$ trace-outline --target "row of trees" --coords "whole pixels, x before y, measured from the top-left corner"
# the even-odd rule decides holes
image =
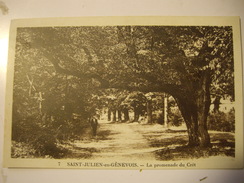
[[[123,91],[118,91],[112,95],[110,95],[107,99],[108,117],[108,121],[129,121],[138,122],[140,116],[146,118],[147,123],[150,124],[154,122],[155,122],[155,118],[153,121],[153,112],[156,111],[161,111],[162,114],[164,114],[164,108],[165,106],[168,110],[167,103],[167,99],[165,103],[164,102],[164,98],[168,98],[167,94],[161,93],[146,93],[146,94],[142,92],[129,92],[125,90]],[[129,112],[133,110],[133,119],[130,119]],[[161,119],[159,123],[163,124],[167,118],[165,119]],[[123,120],[122,118],[123,115]]]
[[[186,123],[190,146],[198,146],[207,147],[211,146],[207,126],[207,120],[211,103],[211,99],[215,99],[217,104],[220,97],[228,95],[234,100],[233,48],[232,27],[197,26],[84,26],[82,27],[53,27],[19,28],[17,34],[14,89],[14,120],[22,120],[33,112],[47,114],[55,118],[70,119],[71,113],[78,113],[84,120],[95,113],[99,106],[103,105],[101,101],[104,95],[109,96],[112,88],[130,94],[132,98],[135,91],[139,101],[147,100],[149,118],[150,120],[150,100],[146,98],[140,98],[140,93],[165,93],[174,98]],[[123,108],[124,94],[116,98],[120,104],[121,110],[126,114],[126,107]],[[130,106],[139,107],[134,98]],[[118,105],[113,102],[108,105],[116,105],[109,108],[114,109]],[[135,108],[135,120],[139,114]]]

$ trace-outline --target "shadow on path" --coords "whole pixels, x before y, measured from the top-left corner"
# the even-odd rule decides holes
[[[135,161],[139,160],[152,161],[157,161],[180,160],[204,158],[212,156],[225,156],[234,157],[235,153],[235,141],[233,133],[223,132],[210,132],[212,147],[213,148],[187,147],[188,139],[186,129],[178,128],[167,129],[160,125],[143,125],[136,123],[101,123],[96,137],[80,140],[67,144],[66,148],[68,148],[70,153],[67,154],[67,158],[86,159],[107,160],[105,159],[120,161],[124,160]]]

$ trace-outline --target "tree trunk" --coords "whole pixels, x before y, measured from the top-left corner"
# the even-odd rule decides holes
[[[216,97],[213,103],[214,105],[214,110],[213,108],[214,113],[220,112],[219,111],[220,101],[221,97],[220,96],[216,96]]]
[[[108,121],[111,121],[111,109],[109,107],[108,112]]]
[[[129,110],[128,109],[124,109],[123,111],[124,115],[124,121],[129,121]]]
[[[165,128],[168,128],[168,99],[166,95],[164,97],[164,124]]]
[[[150,124],[152,123],[152,101],[149,99],[147,102],[147,123]]]
[[[188,134],[188,140],[189,138],[188,146],[192,147],[199,146],[199,141],[198,130],[198,126],[196,122],[192,120],[188,121],[186,121],[187,130]]]
[[[177,98],[176,101],[181,112],[183,118],[186,124],[188,135],[188,140],[189,138],[188,145],[189,146],[193,147],[195,146],[199,146],[198,126],[197,119],[197,113],[196,106],[190,99],[182,98]]]
[[[121,122],[122,121],[122,117],[121,110],[118,110],[118,121]]]
[[[138,122],[139,120],[139,112],[137,108],[134,108],[134,118],[133,122]]]
[[[201,87],[202,87],[198,92],[198,98],[197,102],[198,112],[198,125],[199,125],[198,129],[200,140],[200,146],[203,147],[211,147],[210,138],[207,127],[207,118],[208,116],[211,103],[210,94],[210,83],[211,83],[209,71],[205,71],[201,79]]]
[[[113,120],[111,121],[116,122],[116,110],[113,110]]]
[[[209,112],[211,102],[210,99],[210,83],[211,83],[209,71],[208,72],[207,70],[202,73],[201,77],[196,85],[192,91],[188,91],[182,94],[182,97],[180,97],[176,98],[176,101],[186,124],[189,138],[189,146],[196,146],[207,147],[211,147],[210,138],[207,128],[207,119]]]

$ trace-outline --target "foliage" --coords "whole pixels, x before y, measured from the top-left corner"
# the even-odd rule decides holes
[[[213,130],[229,132],[235,132],[235,111],[236,110],[232,109],[227,113],[223,112],[218,112],[216,113],[212,112],[209,116],[208,120],[208,124],[209,130]]]
[[[96,82],[79,79],[75,76],[59,72],[55,68],[49,61],[44,53],[48,52],[48,49],[44,50],[41,48],[31,45],[31,40],[35,38],[40,41],[41,34],[37,37],[37,32],[33,31],[34,37],[27,33],[26,29],[18,30],[16,46],[14,81],[13,110],[13,121],[12,140],[13,140],[19,143],[25,143],[35,150],[35,156],[42,156],[49,155],[50,157],[59,158],[66,152],[58,145],[64,141],[65,141],[81,137],[83,132],[90,128],[89,124],[87,122],[87,118],[96,114],[98,110],[102,108],[102,104],[100,98],[102,91],[94,91],[93,88],[96,84]],[[39,44],[46,44],[54,46],[54,44],[44,43],[43,42]],[[46,30],[48,33],[50,30]]]
[[[145,108],[146,98],[142,92],[131,92],[123,102],[123,105],[127,105],[131,107],[133,109],[138,111],[141,115],[145,113]]]
[[[172,111],[169,115],[169,123],[174,126],[181,126],[182,125],[184,121],[179,110],[175,110],[172,114]]]
[[[48,156],[56,158],[61,158],[65,151],[61,148],[57,147],[57,142],[58,144],[57,138],[55,138],[55,133],[54,129],[47,127],[41,123],[36,118],[35,120],[35,116],[34,116],[26,118],[27,119],[23,121],[21,120],[17,121],[13,121],[13,125],[12,138],[13,142],[17,142],[12,144],[13,149],[14,153],[13,152],[13,157],[19,156],[24,153],[28,155],[36,156],[40,157],[45,156],[43,157]],[[20,150],[20,146],[18,149],[18,144],[24,145],[22,146],[24,150]],[[24,151],[18,155],[17,152],[20,151]],[[28,149],[30,150],[26,152],[27,148]]]
[[[28,144],[24,143],[25,142],[20,142],[12,141],[11,152],[11,157],[14,158],[34,158],[36,153],[35,149]]]
[[[13,121],[26,121],[31,115],[35,120],[39,114],[45,114],[48,119],[52,119],[60,124],[52,127],[57,130],[62,125],[62,133],[67,134],[65,127],[70,123],[75,126],[72,120],[72,114],[77,113],[81,118],[81,122],[85,122],[89,116],[95,115],[107,102],[103,99],[107,89],[126,90],[125,94],[118,94],[114,108],[120,106],[127,92],[131,92],[132,98],[126,106],[137,108],[139,113],[145,113],[143,93],[153,92],[166,93],[174,97],[188,128],[192,128],[189,135],[189,145],[199,145],[199,140],[206,139],[200,143],[204,146],[208,146],[210,142],[208,133],[205,127],[210,105],[210,97],[229,95],[234,99],[233,60],[232,28],[228,26],[223,27],[217,26],[119,26],[84,26],[82,27],[45,27],[19,28],[17,32],[16,49],[16,59],[14,81],[14,110]]]
[[[169,97],[168,104],[168,109],[169,107],[168,114],[168,119],[169,123],[173,126],[181,126],[184,122],[184,120],[179,109],[175,100],[171,97]]]

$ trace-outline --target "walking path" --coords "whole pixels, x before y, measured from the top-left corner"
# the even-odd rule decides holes
[[[92,140],[82,141],[77,141],[73,144],[77,147],[81,149],[87,149],[92,148],[94,152],[93,151],[91,159],[105,159],[130,160],[136,160],[140,159],[149,160],[155,160],[155,156],[152,152],[160,148],[150,147],[148,142],[138,130],[142,128],[137,128],[142,125],[135,123],[109,123],[106,121],[100,121],[100,126],[98,129],[98,133],[97,137]],[[106,137],[102,137],[100,136],[107,133]]]
[[[190,159],[194,158],[199,159],[199,157],[205,158],[210,156],[214,156],[217,158],[228,156],[229,159],[233,159],[235,153],[235,149],[234,142],[235,144],[234,134],[229,132],[223,132],[211,131],[210,134],[213,146],[213,148],[209,150],[204,150],[200,151],[193,148],[187,148],[188,137],[185,126],[177,127],[170,127],[170,129],[164,128],[162,125],[156,124],[151,125],[135,123],[110,123],[107,121],[100,120],[96,138],[88,138],[68,143],[66,148],[70,150],[70,152],[67,158],[94,160],[97,162],[143,162],[152,162],[174,160]],[[88,132],[86,136],[92,134]]]

